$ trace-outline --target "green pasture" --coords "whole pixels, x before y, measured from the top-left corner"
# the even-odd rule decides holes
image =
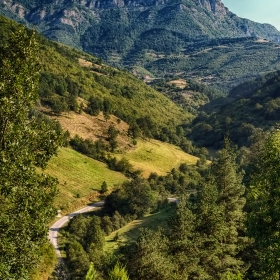
[[[58,156],[51,159],[46,170],[47,173],[57,178],[59,182],[59,193],[56,199],[55,204],[56,207],[66,213],[72,210],[76,210],[76,209],[99,199],[97,195],[103,181],[107,181],[108,189],[120,184],[127,179],[123,174],[108,169],[106,164],[99,162],[81,154],[69,148],[61,148],[59,151]]]
[[[135,169],[139,169],[143,171],[143,176],[148,177],[151,172],[155,172],[159,175],[165,175],[173,169],[171,168],[178,167],[182,163],[186,163],[190,165],[196,164],[198,158],[184,152],[178,147],[171,144],[162,142],[155,140],[144,140],[138,139],[136,148],[123,154],[114,155],[119,158],[125,157],[132,164]]]

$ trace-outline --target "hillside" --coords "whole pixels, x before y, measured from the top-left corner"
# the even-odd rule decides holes
[[[59,187],[59,192],[55,200],[55,208],[61,210],[62,214],[69,213],[72,211],[82,207],[87,204],[99,200],[99,191],[102,184],[105,180],[109,189],[110,189],[123,183],[127,178],[123,175],[121,173],[110,170],[108,168],[105,164],[87,157],[69,148],[61,148],[59,151],[58,156],[51,159],[45,172],[57,178],[59,182],[58,189]]]
[[[221,1],[207,0],[203,1],[197,0],[137,1],[69,1],[33,1],[20,0],[16,1],[5,1],[0,7],[0,12],[4,15],[35,28],[50,39],[78,48],[102,58],[111,65],[125,67],[141,78],[150,77],[162,77],[166,75],[191,77],[211,85],[215,84],[225,89],[229,89],[248,78],[255,77],[258,73],[272,71],[279,66],[279,52],[278,45],[268,41],[278,42],[280,38],[280,32],[270,25],[257,23],[239,17],[228,10]],[[269,41],[259,40],[260,37]],[[245,62],[241,58],[246,57]],[[251,66],[247,66],[249,61]]]
[[[276,71],[267,75],[264,75],[254,80],[247,81],[232,90],[227,98],[219,98],[200,108],[200,114],[195,118],[190,126],[191,130],[189,135],[198,145],[219,148],[221,147],[224,137],[228,133],[232,141],[239,146],[247,146],[251,145],[250,138],[260,136],[261,130],[267,131],[274,127],[280,120],[280,72]]]
[[[160,129],[167,126],[171,123],[177,125],[188,122],[192,116],[184,111],[173,103],[168,99],[129,73],[106,65],[99,59],[80,51],[49,41],[38,35],[39,44],[39,53],[41,60],[41,74],[39,92],[41,104],[44,106],[50,107],[55,114],[59,114],[65,111],[73,111],[80,112],[85,111],[96,116],[99,112],[103,111],[106,116],[112,115],[131,124],[141,122],[141,119],[149,118],[149,122]],[[8,37],[9,32],[15,29],[17,25],[1,16],[1,23],[0,34],[2,38]],[[85,100],[81,102],[78,98]]]

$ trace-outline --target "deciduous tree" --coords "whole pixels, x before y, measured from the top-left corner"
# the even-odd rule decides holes
[[[47,224],[55,213],[52,203],[56,193],[56,180],[41,172],[35,167],[44,168],[51,156],[55,154],[62,139],[53,123],[37,116],[32,111],[38,99],[37,91],[38,87],[39,69],[37,47],[34,32],[26,32],[23,28],[11,35],[7,44],[0,51],[0,201],[1,205],[0,218],[0,279],[28,279],[28,273],[38,262],[40,255],[40,246],[47,241]]]

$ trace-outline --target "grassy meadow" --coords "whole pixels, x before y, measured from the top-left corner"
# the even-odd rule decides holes
[[[100,162],[79,153],[70,148],[61,148],[58,153],[58,156],[51,159],[46,170],[47,173],[57,178],[59,182],[59,193],[55,202],[55,207],[62,210],[62,213],[68,213],[92,202],[100,200],[98,191],[105,180],[109,189],[119,185],[127,179],[123,174],[110,170],[105,163]],[[120,159],[124,156],[133,165],[134,169],[138,169],[142,170],[142,175],[147,178],[152,171],[160,175],[166,175],[172,168],[177,167],[182,163],[193,164],[199,159],[184,152],[176,146],[155,140],[151,140],[147,141],[139,138],[136,146],[124,152],[118,152],[113,155]]]
[[[106,181],[108,188],[112,188],[116,185],[120,184],[127,179],[123,174],[108,169],[106,164],[99,162],[81,154],[69,148],[61,148],[59,151],[58,156],[51,159],[46,170],[47,173],[57,178],[59,182],[59,193],[54,204],[57,208],[62,210],[62,212],[67,213],[94,201],[99,200],[97,195],[103,181]]]
[[[184,152],[178,147],[171,144],[162,142],[155,140],[148,140],[137,139],[137,145],[135,148],[128,151],[124,154],[116,154],[115,156],[119,158],[125,157],[133,165],[135,169],[139,169],[143,171],[143,176],[148,177],[152,171],[160,175],[165,175],[173,169],[171,168],[178,167],[182,163],[186,163],[190,165],[196,164],[198,158]]]
[[[119,247],[129,242],[136,240],[140,233],[140,228],[147,228],[155,230],[160,227],[164,229],[168,227],[168,220],[175,208],[169,207],[159,212],[154,214],[150,214],[145,217],[141,219],[135,220],[129,223],[125,226],[116,231],[113,232],[105,238],[105,244],[104,251],[110,253],[117,251]],[[116,235],[118,235],[118,239],[115,240]]]

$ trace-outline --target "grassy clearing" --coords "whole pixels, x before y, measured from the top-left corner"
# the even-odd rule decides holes
[[[91,139],[93,142],[101,138],[105,140],[109,126],[113,124],[120,133],[117,138],[118,144],[118,149],[122,150],[126,150],[130,148],[131,144],[130,145],[131,139],[127,136],[128,132],[129,125],[124,121],[118,122],[118,118],[110,114],[110,118],[107,122],[101,112],[98,116],[92,116],[83,112],[81,114],[77,114],[74,112],[64,112],[58,116],[54,115],[49,115],[50,118],[58,120],[64,130],[68,130],[72,138],[77,135],[84,139]],[[44,112],[49,113],[46,108],[41,108]],[[78,102],[82,103],[84,102],[81,98]]]
[[[103,181],[106,181],[109,188],[113,187],[120,184],[127,179],[126,177],[120,173],[109,170],[105,164],[87,157],[69,148],[61,148],[57,157],[53,157],[50,161],[46,171],[49,174],[59,179],[59,193],[54,204],[57,208],[62,210],[63,213],[67,213],[72,210],[76,209],[94,201],[98,200],[97,194]]]
[[[156,230],[159,227],[163,228],[167,228],[167,223],[169,218],[174,211],[175,208],[169,207],[157,213],[149,215],[139,220],[135,220],[118,230],[113,232],[105,238],[106,241],[104,249],[105,252],[112,253],[117,251],[119,247],[129,242],[136,240],[140,232],[140,228],[147,228]],[[118,235],[118,239],[116,242],[114,239],[117,233]]]
[[[170,85],[173,85],[177,87],[182,89],[186,87],[188,85],[186,81],[187,80],[181,79],[176,79],[178,80],[173,80],[167,83]]]
[[[117,154],[116,157],[120,158],[125,157],[135,168],[143,171],[143,176],[148,177],[151,172],[155,172],[159,175],[166,175],[172,168],[177,167],[182,163],[186,163],[191,165],[197,162],[198,158],[182,151],[179,147],[166,143],[161,142],[156,140],[144,141],[146,140],[137,140],[137,145],[135,149],[131,150],[124,154]]]

